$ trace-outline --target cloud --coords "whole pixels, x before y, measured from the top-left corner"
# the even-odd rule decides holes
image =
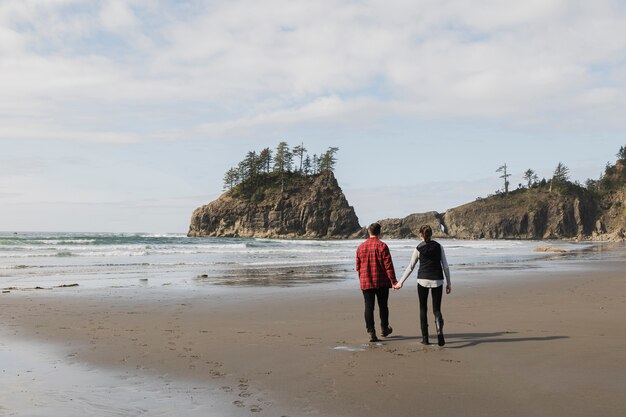
[[[100,12],[100,19],[104,27],[105,28],[113,32],[122,32],[136,28],[138,22],[133,11],[127,2],[120,0],[111,0],[104,3]]]
[[[510,124],[555,125],[555,117],[573,120],[584,118],[589,130],[606,123],[624,127],[624,121],[615,116],[623,109],[626,86],[622,63],[626,57],[626,11],[617,1],[601,0],[591,3],[556,0],[531,0],[517,4],[498,0],[464,1],[405,0],[346,2],[332,0],[304,3],[275,0],[258,1],[186,2],[56,0],[43,2],[27,0],[4,2],[0,7],[0,122],[7,127],[0,131],[0,138],[29,137],[120,142],[184,138],[189,131],[216,135],[222,132],[247,132],[259,126],[267,129],[310,122],[335,123],[347,115],[361,114],[361,119],[398,115],[423,119],[503,120]],[[593,110],[599,105],[608,110],[600,115]],[[20,126],[29,126],[23,133],[18,132]]]

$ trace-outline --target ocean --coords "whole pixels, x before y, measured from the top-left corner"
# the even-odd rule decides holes
[[[290,240],[242,238],[190,238],[181,234],[118,233],[26,233],[4,232],[0,234],[0,288],[51,288],[77,284],[82,288],[169,287],[183,289],[209,289],[221,286],[284,286],[320,284],[332,282],[350,282],[355,278],[354,263],[355,250],[362,240]],[[600,243],[560,241],[466,240],[441,239],[454,277],[467,280],[478,280],[485,269],[511,271],[520,269],[560,267],[573,259],[607,259],[623,256],[624,251]],[[398,276],[408,264],[417,240],[386,240],[390,248]],[[535,248],[548,246],[563,252],[536,252]]]

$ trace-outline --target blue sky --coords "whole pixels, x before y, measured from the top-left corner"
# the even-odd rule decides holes
[[[363,225],[378,219],[431,210],[442,211],[492,193],[502,185],[495,170],[506,162],[517,186],[528,167],[548,178],[559,161],[569,166],[573,180],[596,178],[626,140],[626,6],[624,1],[591,1],[529,0],[525,2],[420,0],[354,1],[323,0],[315,2],[283,1],[7,0],[0,5],[0,230],[37,231],[117,231],[186,232],[192,210],[221,195],[223,174],[248,152],[286,141],[294,146],[303,142],[312,154],[339,146],[337,177]]]

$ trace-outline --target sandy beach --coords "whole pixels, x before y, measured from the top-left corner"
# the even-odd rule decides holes
[[[14,291],[0,295],[2,332],[13,340],[27,341],[39,346],[54,346],[66,360],[93,369],[109,369],[151,379],[166,376],[172,381],[184,381],[197,388],[212,387],[218,405],[211,415],[318,416],[591,416],[622,416],[626,407],[626,359],[624,349],[626,342],[626,261],[616,260],[610,262],[586,261],[574,272],[548,272],[542,268],[512,273],[512,279],[492,286],[487,279],[472,285],[457,284],[443,302],[447,343],[444,348],[420,345],[414,277],[399,291],[393,293],[390,301],[393,335],[377,344],[368,344],[362,316],[362,297],[355,282],[287,288],[237,288],[191,296],[189,292],[116,289],[82,292],[77,288],[48,291]],[[19,381],[19,370],[2,363],[3,376]],[[8,415],[26,415],[5,406],[0,408]]]

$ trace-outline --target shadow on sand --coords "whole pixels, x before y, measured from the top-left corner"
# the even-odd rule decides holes
[[[535,341],[549,341],[569,338],[569,336],[556,336],[534,337],[514,337],[513,335],[518,333],[505,331],[506,332],[480,333],[466,333],[446,334],[446,347],[452,349],[456,349],[476,346],[480,344],[491,343],[509,343]]]

